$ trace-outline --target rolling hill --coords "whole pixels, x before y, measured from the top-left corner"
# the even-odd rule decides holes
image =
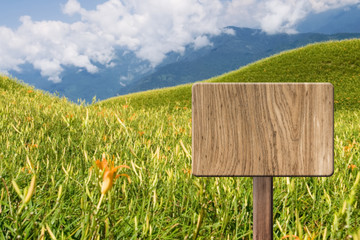
[[[196,51],[188,50],[178,61],[157,67],[154,72],[130,82],[126,89],[128,93],[132,92],[145,91],[150,89],[167,87],[199,81],[237,69],[240,67],[272,55],[286,50],[298,48],[312,43],[333,40],[341,40],[351,38],[359,38],[360,34],[331,34],[331,35],[315,33],[287,34],[279,34],[269,35],[258,29],[254,29],[230,27],[228,28],[234,31],[234,35],[226,35],[216,36],[211,38],[212,46],[205,47]]]
[[[335,93],[335,109],[345,108],[350,109],[358,109],[360,105],[360,64],[360,60],[359,56],[360,46],[360,40],[356,39],[352,40],[334,41],[313,44],[293,50],[287,51],[264,59],[223,75],[206,80],[209,82],[329,82],[333,84]],[[98,103],[99,105],[109,107],[115,104],[120,104],[129,103],[135,108],[143,108],[156,107],[170,104],[172,108],[174,105],[191,107],[191,84],[174,87],[154,90],[141,93],[136,93],[108,99]]]

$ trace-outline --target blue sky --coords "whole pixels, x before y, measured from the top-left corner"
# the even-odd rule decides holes
[[[225,26],[232,26],[258,28],[269,34],[280,33],[296,33],[296,25],[310,14],[317,13],[349,5],[360,4],[360,0],[225,0],[63,0],[59,1],[39,0],[14,0],[10,1],[0,0],[0,5],[2,14],[0,21],[0,72],[16,71],[21,72],[22,64],[30,64],[39,71],[42,76],[55,83],[61,81],[60,76],[66,66],[74,66],[93,74],[98,71],[97,64],[114,67],[115,49],[120,48],[133,52],[140,59],[149,61],[152,66],[158,65],[165,57],[167,53],[172,52],[183,53],[186,46],[192,46],[197,49],[211,44],[209,37],[221,34],[234,34]]]
[[[75,16],[72,17],[64,14],[61,7],[66,4],[67,0],[54,1],[52,0],[11,0],[13,1],[5,0],[0,0],[0,4],[2,11],[0,21],[0,26],[5,26],[9,27],[14,28],[18,27],[21,23],[19,20],[20,16],[28,15],[32,17],[33,20],[41,21],[42,20],[58,20],[66,22],[73,22],[80,19]],[[93,9],[99,4],[105,2],[105,0],[79,0],[82,6],[87,9]]]

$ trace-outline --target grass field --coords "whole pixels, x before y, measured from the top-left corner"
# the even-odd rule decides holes
[[[0,78],[0,239],[252,239],[252,178],[198,178],[191,175],[191,86],[189,85],[125,96],[86,106],[73,104],[64,99],[57,98],[5,77]],[[334,146],[335,167],[334,176],[327,178],[274,178],[274,239],[321,239],[360,239],[360,112],[359,108],[360,60],[358,56],[360,40],[354,40],[313,45],[266,59],[209,81],[250,81],[257,82],[306,81],[331,82],[335,88],[335,132]],[[128,174],[130,181],[124,175],[116,179],[110,190],[102,194],[103,177],[99,166],[103,157],[117,166],[124,165],[129,166],[118,170],[117,174]]]

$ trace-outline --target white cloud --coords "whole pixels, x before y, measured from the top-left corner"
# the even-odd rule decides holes
[[[99,71],[94,64],[99,63],[113,68],[114,48],[124,48],[134,52],[137,57],[150,62],[153,67],[159,64],[170,51],[183,53],[186,45],[191,44],[197,49],[211,44],[208,36],[222,34],[234,34],[234,31],[225,27],[230,25],[244,27],[260,28],[268,33],[276,33],[281,32],[292,33],[296,32],[296,24],[311,12],[319,12],[360,2],[360,0],[260,0],[177,0],[109,0],[90,10],[84,9],[77,0],[68,0],[62,8],[64,14],[79,16],[81,20],[73,23],[46,20],[42,21],[33,21],[31,17],[25,16],[20,17],[21,25],[16,30],[0,26],[0,36],[7,36],[0,38],[0,67],[4,72],[11,70],[21,71],[21,64],[30,63],[52,82],[61,82],[60,76],[65,66],[74,66],[92,73]]]
[[[308,0],[311,5],[311,9],[315,12],[322,12],[330,9],[337,8],[349,5],[354,5],[360,3],[360,1],[358,0],[326,0],[328,1],[322,0]]]
[[[68,0],[68,1],[63,8],[64,9],[62,9],[65,14],[72,15],[80,11],[81,11],[81,6],[79,2],[76,1],[78,0]]]
[[[205,34],[212,35],[221,34],[221,26],[217,23],[223,6],[219,0],[205,0],[201,2],[196,0],[185,0],[181,1],[173,0],[130,1],[110,0],[98,5],[96,9],[90,10],[83,9],[77,0],[69,0],[62,8],[64,14],[73,15],[78,14],[82,20],[71,24],[58,21],[34,21],[28,16],[21,17],[21,26],[15,30],[4,27],[0,28],[1,36],[9,36],[12,40],[2,40],[0,47],[1,58],[0,63],[0,69],[12,69],[19,70],[19,65],[27,62],[32,63],[35,68],[40,70],[41,76],[47,76],[51,81],[59,82],[61,73],[65,66],[74,66],[85,69],[91,73],[97,72],[97,67],[93,63],[98,63],[111,66],[110,62],[114,57],[114,49],[118,47],[125,48],[135,52],[138,57],[148,61],[154,66],[160,63],[168,53],[172,51],[182,53],[186,45],[193,43],[198,47],[211,43],[201,36]]]
[[[297,22],[305,17],[309,11],[309,3],[305,0],[289,0],[291,1],[283,0],[272,0],[265,3],[265,8],[267,13],[260,19],[260,25],[262,29],[266,32],[271,34],[281,32],[291,33],[295,33],[297,31],[293,28]]]
[[[235,35],[235,33],[234,29],[230,28],[224,28],[222,32],[229,35]]]
[[[256,15],[264,11],[262,6],[261,1],[251,0],[230,0],[224,2],[225,12],[221,20],[223,26],[236,26],[243,27],[258,28],[259,26]]]
[[[194,43],[194,48],[195,50],[201,48],[205,46],[212,45],[212,44],[206,36],[199,36],[195,38]]]
[[[317,13],[341,7],[360,3],[360,0],[243,0],[245,1],[237,0],[229,0],[224,2],[226,13],[222,19],[222,26],[226,26],[231,25],[244,27],[259,28],[270,34],[286,32],[285,33],[296,33],[296,25],[310,13]]]
[[[55,60],[41,59],[39,60],[35,60],[33,63],[34,67],[41,70],[41,75],[44,76],[49,76],[49,80],[54,81],[52,82],[57,83],[61,81],[59,77],[59,75],[63,70],[59,62]]]
[[[183,1],[171,0],[166,1],[162,0],[143,1],[139,0],[122,2],[117,0],[110,0],[102,4],[97,6],[96,10],[88,11],[82,9],[78,9],[77,13],[81,15],[82,20],[87,24],[95,31],[108,36],[107,40],[113,45],[124,46],[131,50],[135,51],[138,57],[148,60],[154,65],[160,63],[168,52],[173,51],[181,53],[185,50],[185,45],[191,43],[199,36],[203,34],[217,34],[221,33],[219,24],[217,22],[222,10],[222,4],[216,0],[206,0],[201,3],[194,0],[181,0]]]

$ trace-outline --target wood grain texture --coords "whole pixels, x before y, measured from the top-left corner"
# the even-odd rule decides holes
[[[199,83],[192,86],[192,139],[193,175],[198,176],[331,176],[334,168],[333,151],[333,125],[333,86],[329,83]]]
[[[253,180],[253,240],[273,240],[273,177],[254,177]]]

